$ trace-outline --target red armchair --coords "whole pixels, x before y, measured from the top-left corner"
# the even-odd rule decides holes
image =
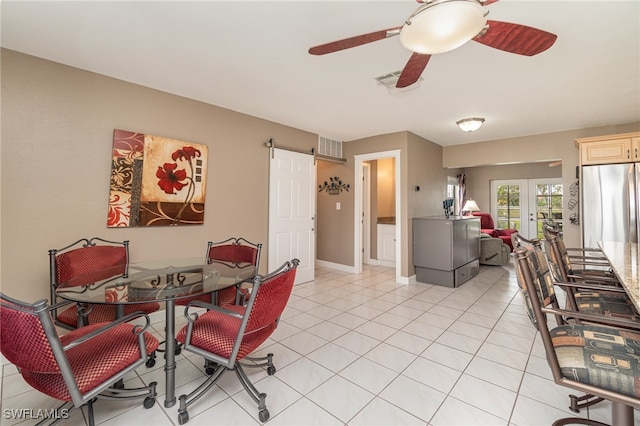
[[[519,232],[515,229],[496,229],[494,223],[492,216],[488,213],[484,212],[473,212],[472,214],[475,216],[480,217],[481,227],[481,232],[489,235],[495,238],[499,238],[503,240],[503,242],[509,246],[511,252],[513,251],[513,247],[511,237],[512,233]]]

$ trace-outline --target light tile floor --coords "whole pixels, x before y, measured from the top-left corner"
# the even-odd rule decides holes
[[[552,383],[541,343],[523,311],[512,265],[501,267],[482,267],[480,274],[457,289],[419,283],[408,285],[397,284],[391,268],[366,266],[362,274],[356,275],[325,268],[317,269],[315,281],[296,286],[277,330],[258,352],[275,354],[276,374],[269,377],[263,369],[249,369],[248,373],[260,391],[266,392],[271,425],[549,425],[557,418],[573,415],[568,409],[568,390]],[[145,410],[140,402],[115,402],[100,399],[95,405],[96,423],[100,425],[177,425],[177,406],[164,408],[164,376],[162,362],[152,369],[143,367],[126,380],[129,386],[156,380],[160,394],[154,407]],[[191,425],[259,425],[256,408],[232,373],[227,373],[215,388],[189,409]],[[2,368],[2,425],[35,424],[33,420],[17,420],[6,410],[54,408],[58,403],[31,389],[11,365]],[[183,353],[177,357],[177,395],[189,392],[204,379],[201,358]],[[582,411],[579,415],[610,423],[610,407],[607,402]],[[73,409],[63,425],[86,425],[85,411]],[[163,332],[162,314],[152,326],[161,340]],[[181,308],[177,309],[178,328],[185,323]],[[636,409],[636,423],[640,425],[640,412]]]

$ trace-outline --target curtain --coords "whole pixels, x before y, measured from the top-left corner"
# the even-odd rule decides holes
[[[458,202],[459,200],[458,209],[458,215],[462,215],[462,210],[466,202],[466,191],[465,178],[466,178],[464,173],[457,175],[458,183]]]

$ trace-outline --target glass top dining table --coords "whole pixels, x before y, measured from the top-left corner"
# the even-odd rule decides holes
[[[115,304],[119,316],[124,315],[124,305],[134,303],[143,303],[152,301],[165,302],[165,374],[166,382],[165,407],[171,407],[176,403],[175,392],[175,353],[176,349],[175,332],[175,300],[210,294],[214,295],[218,291],[252,279],[257,273],[255,266],[248,263],[236,263],[216,261],[209,263],[202,262],[202,258],[156,260],[130,264],[127,275],[121,275],[122,268],[109,268],[79,275],[57,287],[56,294],[63,299],[79,303],[96,304]]]

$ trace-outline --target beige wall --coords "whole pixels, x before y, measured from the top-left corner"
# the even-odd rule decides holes
[[[48,249],[62,246],[84,237],[98,236],[115,240],[130,239],[132,260],[161,259],[179,256],[204,256],[207,241],[238,235],[257,242],[267,243],[269,150],[262,145],[272,137],[279,145],[311,150],[317,143],[317,135],[224,109],[2,49],[1,67],[2,87],[1,112],[2,134],[2,197],[1,248],[2,258],[1,281],[2,290],[15,297],[30,300],[48,296]],[[209,161],[205,222],[203,226],[110,229],[106,226],[113,128],[136,131],[209,145]],[[267,265],[267,251],[263,250],[262,269]]]
[[[483,166],[469,168],[465,168],[464,171],[466,178],[467,198],[474,199],[482,211],[490,212],[491,190],[491,180],[524,179],[555,178],[562,178],[562,169],[560,166],[552,167],[547,166],[550,163],[526,163],[517,165]]]
[[[310,150],[317,145],[317,135],[228,110],[2,49],[1,70],[2,83],[1,112],[2,135],[1,156],[0,250],[1,288],[12,296],[29,300],[48,296],[47,251],[83,237],[96,236],[117,240],[130,239],[132,260],[160,259],[181,256],[203,256],[206,241],[240,235],[257,242],[267,243],[268,180],[269,152],[262,144],[271,138],[280,146]],[[573,145],[574,138],[640,130],[640,122],[628,125],[558,133],[444,148],[408,132],[377,136],[344,143],[345,163],[318,162],[318,174],[337,175],[353,186],[355,155],[394,150],[401,150],[401,193],[402,216],[396,220],[402,234],[401,276],[413,276],[410,218],[441,214],[447,175],[455,176],[459,169],[497,163],[515,163],[563,159],[562,176],[566,185],[574,182],[577,151]],[[114,127],[209,145],[209,161],[205,225],[191,227],[106,229],[112,139]],[[340,194],[341,210],[336,212],[333,197],[318,196],[316,233],[319,259],[353,267],[353,237],[354,195],[352,191]],[[261,273],[266,271],[268,247],[264,252]]]
[[[377,209],[377,215],[380,217],[395,217],[395,210],[396,185],[395,178],[395,160],[392,158],[385,158],[383,159],[377,160],[377,173],[374,175],[377,183],[376,201]]]
[[[406,161],[404,153],[406,149],[406,132],[389,134],[356,140],[343,144],[343,154],[347,161],[345,165],[348,169],[352,180],[355,176],[354,168],[355,162],[354,156],[372,153],[383,152],[391,150],[401,150],[401,165],[396,164],[395,167],[401,167],[401,181],[405,181],[406,177]],[[351,255],[347,261],[346,265],[354,266],[355,261],[353,256],[354,244],[354,232],[353,225],[351,225],[349,232],[342,235],[332,235],[328,237],[332,239],[332,244],[337,244],[345,246]],[[403,235],[403,253],[395,255],[400,255],[403,266],[401,274],[406,277],[408,273],[406,266],[406,243],[407,241]],[[352,195],[348,206],[349,216],[352,224],[354,220],[354,199]],[[401,227],[401,233],[406,233],[402,223],[402,218],[397,218],[396,225]],[[400,193],[402,203],[406,202],[406,194]],[[372,180],[375,175],[372,169]]]
[[[438,215],[443,214],[441,201],[445,198],[446,190],[447,174],[455,175],[455,171],[442,169],[442,147],[408,132],[400,132],[386,135],[381,135],[349,142],[344,144],[343,153],[348,162],[344,164],[349,170],[350,175],[354,177],[354,156],[392,150],[400,150],[400,164],[395,164],[395,167],[400,167],[400,191],[401,217],[396,217],[396,226],[400,226],[400,231],[402,240],[401,253],[401,276],[408,277],[414,275],[412,255],[411,218],[416,217]],[[350,232],[342,235],[330,235],[332,246],[347,246],[349,251],[353,252],[353,231],[352,226]],[[353,223],[353,197],[349,206],[350,216]],[[353,265],[353,255],[351,257],[349,265]],[[420,186],[420,191],[415,191],[415,186]]]
[[[336,244],[335,236],[352,233],[353,224],[353,212],[352,208],[353,190],[353,173],[342,163],[319,160],[316,168],[318,185],[322,185],[324,181],[329,181],[329,177],[339,176],[346,183],[350,185],[350,191],[344,191],[337,195],[329,195],[326,191],[318,192],[316,199],[316,243],[316,257],[325,261],[338,264],[348,264],[348,259],[353,259],[353,252],[352,245],[344,244]],[[340,210],[336,210],[336,203],[341,203]]]
[[[576,180],[576,168],[579,164],[579,158],[578,151],[574,143],[575,138],[631,132],[640,130],[640,121],[624,125],[610,126],[561,132],[462,145],[443,147],[443,166],[451,168],[464,168],[480,166],[507,164],[516,164],[562,160],[561,173],[564,188],[569,188]],[[581,228],[577,226],[564,226],[564,238],[567,246],[581,246]],[[568,218],[571,213],[565,205],[563,217]]]
[[[446,198],[447,176],[456,176],[459,170],[455,169],[448,170],[442,168],[441,162],[442,154],[442,147],[413,134],[408,133],[408,158],[407,162],[408,174],[404,187],[408,198],[406,212],[406,221],[407,237],[405,246],[407,251],[407,263],[408,276],[415,275],[415,269],[413,265],[412,218],[428,216],[443,216],[444,212],[441,202]],[[415,191],[417,186],[421,187],[419,191]]]

